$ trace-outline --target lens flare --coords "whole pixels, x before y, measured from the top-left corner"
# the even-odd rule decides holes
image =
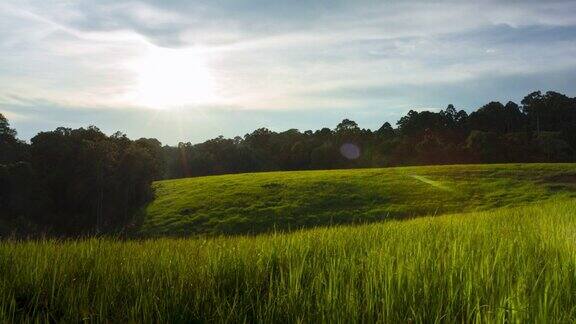
[[[344,143],[340,148],[340,153],[346,158],[350,160],[354,160],[358,158],[360,155],[360,149],[357,145],[350,143]]]

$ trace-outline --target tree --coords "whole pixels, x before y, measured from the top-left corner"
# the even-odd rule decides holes
[[[446,123],[446,128],[451,129],[455,129],[463,127],[466,122],[468,115],[464,110],[458,110],[450,103],[445,110],[440,111],[440,115],[445,118],[443,119]]]
[[[442,132],[446,129],[447,119],[445,115],[438,113],[427,111],[418,112],[413,110],[410,110],[407,115],[402,117],[397,123],[399,131],[403,135],[415,138],[419,140],[424,136],[425,132]]]
[[[337,148],[330,143],[324,143],[312,150],[311,155],[311,169],[320,169],[333,168],[336,164],[341,158]]]
[[[0,138],[8,137],[13,138],[17,137],[17,133],[15,129],[10,128],[10,125],[8,121],[4,115],[0,113]]]
[[[388,139],[394,137],[394,130],[389,122],[386,122],[375,132],[377,136]]]
[[[332,130],[326,127],[323,128],[314,132],[314,135],[318,138],[324,140],[326,140],[332,137],[333,133]]]
[[[480,108],[469,116],[468,120],[470,129],[473,130],[478,130],[486,132],[495,132],[501,134],[511,132],[519,131],[524,123],[524,116],[521,112],[518,105],[513,102],[508,102],[505,106],[499,102],[490,102],[490,103]]]
[[[560,132],[541,132],[536,139],[537,144],[542,156],[538,161],[551,162],[569,162],[573,158],[574,154],[574,150],[566,141],[562,139]]]
[[[31,162],[38,176],[38,186],[42,187],[49,202],[46,206],[44,213],[50,217],[41,221],[43,226],[52,228],[59,233],[70,235],[107,232],[120,230],[131,223],[134,214],[147,200],[151,199],[151,182],[161,176],[164,161],[160,142],[154,139],[140,139],[132,142],[120,133],[108,137],[97,128],[91,127],[78,129],[58,128],[54,131],[40,133],[31,140]]]
[[[521,102],[523,106],[522,108],[523,112],[527,115],[529,119],[532,124],[531,126],[535,128],[538,133],[540,132],[540,116],[543,111],[543,98],[540,91],[535,91],[525,96]]]
[[[465,146],[469,151],[470,155],[476,158],[476,162],[480,162],[489,163],[498,162],[502,154],[502,148],[500,139],[498,134],[492,132],[488,132],[473,130],[469,136],[466,140]]]
[[[422,164],[439,164],[444,162],[450,157],[446,154],[448,150],[448,145],[441,140],[438,136],[431,132],[427,132],[424,137],[420,142],[416,144],[415,149],[418,154],[418,162]]]
[[[0,112],[0,164],[13,163],[24,160],[27,160],[27,147],[24,142],[21,141],[16,138],[17,134],[16,130],[10,127],[9,121]]]
[[[357,123],[354,121],[347,119],[345,119],[337,125],[335,129],[335,132],[339,134],[348,133],[352,133],[356,132],[360,130]]]

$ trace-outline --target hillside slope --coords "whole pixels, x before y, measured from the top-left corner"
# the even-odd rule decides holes
[[[336,224],[369,222],[394,218],[404,218],[422,215],[437,215],[445,213],[485,210],[507,206],[514,206],[543,201],[558,196],[576,196],[576,164],[510,164],[506,165],[472,165],[317,171],[275,172],[216,176],[162,181],[155,183],[156,199],[147,207],[145,220],[140,232],[146,236],[205,234],[238,234],[257,233],[275,230],[291,230],[308,227]]]

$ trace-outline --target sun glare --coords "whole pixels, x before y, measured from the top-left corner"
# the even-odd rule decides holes
[[[133,95],[133,99],[137,104],[160,109],[210,103],[215,99],[214,81],[204,55],[196,49],[170,49],[154,47],[150,49],[149,53],[136,63],[134,68],[137,76],[136,85]]]

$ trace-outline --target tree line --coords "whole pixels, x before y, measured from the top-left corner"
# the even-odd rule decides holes
[[[180,143],[176,146],[164,146],[156,139],[131,140],[119,132],[108,136],[93,126],[78,129],[62,128],[38,134],[27,143],[17,139],[17,133],[0,113],[0,234],[9,232],[44,233],[51,235],[75,235],[124,232],[138,226],[142,209],[153,196],[151,185],[153,180],[245,172],[375,167],[432,164],[529,162],[576,162],[576,99],[553,91],[542,93],[538,91],[529,94],[519,103],[490,102],[469,114],[450,105],[440,111],[410,111],[393,126],[388,121],[375,131],[359,127],[355,121],[345,119],[333,129],[307,130],[302,132],[294,128],[280,133],[262,127],[243,137],[225,138],[221,136],[198,144]]]
[[[174,178],[244,172],[374,167],[429,164],[529,162],[567,162],[576,160],[576,99],[559,93],[550,91],[543,94],[539,91],[526,95],[519,105],[513,102],[491,102],[469,114],[450,105],[440,112],[411,110],[396,123],[396,128],[387,122],[375,131],[360,128],[356,122],[345,119],[333,129],[325,128],[316,131],[291,129],[283,132],[275,132],[262,127],[243,137],[225,138],[221,136],[199,144],[179,143],[177,147],[166,146],[162,148],[166,166],[164,178]]]
[[[117,232],[126,230],[137,225],[139,211],[152,197],[151,181],[161,178],[163,167],[163,160],[160,142],[154,139],[129,140],[124,134],[118,133],[108,136],[95,127],[75,129],[61,128],[48,132],[42,132],[32,138],[29,144],[17,139],[15,130],[11,129],[6,119],[0,113],[0,199],[0,234],[26,235],[30,234],[66,236]]]

